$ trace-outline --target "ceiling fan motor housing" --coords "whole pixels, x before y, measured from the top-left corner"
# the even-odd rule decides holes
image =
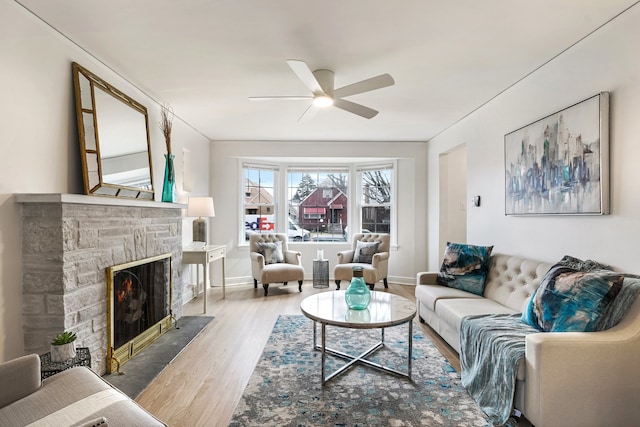
[[[333,98],[334,80],[335,76],[333,71],[324,69],[320,69],[312,72],[314,76],[323,90],[325,95],[329,96],[329,97]],[[318,93],[313,95],[319,95]]]

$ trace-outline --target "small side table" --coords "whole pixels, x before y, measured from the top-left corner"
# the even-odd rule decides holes
[[[329,288],[329,260],[313,260],[313,288]]]
[[[91,355],[88,347],[80,347],[76,349],[76,357],[67,361],[61,362],[51,362],[51,352],[40,355],[41,365],[41,379],[47,378],[55,374],[70,368],[78,366],[85,366],[91,369]]]

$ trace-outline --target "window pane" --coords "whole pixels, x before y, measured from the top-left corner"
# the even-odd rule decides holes
[[[387,204],[391,202],[391,170],[385,169],[387,170],[371,170],[361,172],[362,176],[362,201],[363,205]]]
[[[347,226],[348,198],[347,194],[348,182],[348,170],[342,170],[335,171],[309,169],[310,170],[289,170],[288,177],[289,221],[300,229],[309,232],[309,238],[313,241],[345,241],[345,230]],[[302,237],[296,240],[307,240],[306,236]]]
[[[366,170],[361,172],[361,186],[362,190],[361,199],[362,206],[361,217],[363,232],[390,233],[391,229],[392,176],[392,169],[381,169],[379,170]]]
[[[381,207],[363,207],[362,214],[362,226],[364,232],[390,233],[391,210],[390,207],[385,206]]]
[[[275,213],[276,215],[274,192],[275,173],[273,170],[244,167],[244,188],[242,188],[244,204],[244,221],[245,241],[248,241],[249,233],[256,232],[275,231]]]

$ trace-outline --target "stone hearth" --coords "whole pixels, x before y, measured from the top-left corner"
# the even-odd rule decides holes
[[[107,335],[106,295],[107,289],[106,268],[112,266],[146,258],[164,253],[172,253],[173,275],[173,314],[179,319],[182,315],[182,295],[183,289],[181,275],[182,247],[182,211],[185,205],[91,196],[59,194],[16,194],[16,201],[22,204],[22,254],[24,352],[46,353],[53,335],[66,329],[78,333],[77,346],[90,348],[93,369],[100,374],[106,373]]]

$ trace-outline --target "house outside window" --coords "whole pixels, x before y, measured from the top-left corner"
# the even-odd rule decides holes
[[[243,167],[243,190],[244,194],[243,205],[243,218],[245,233],[245,241],[248,241],[250,233],[271,232],[275,232],[275,216],[276,212],[275,193],[276,172],[272,169],[248,166]]]

